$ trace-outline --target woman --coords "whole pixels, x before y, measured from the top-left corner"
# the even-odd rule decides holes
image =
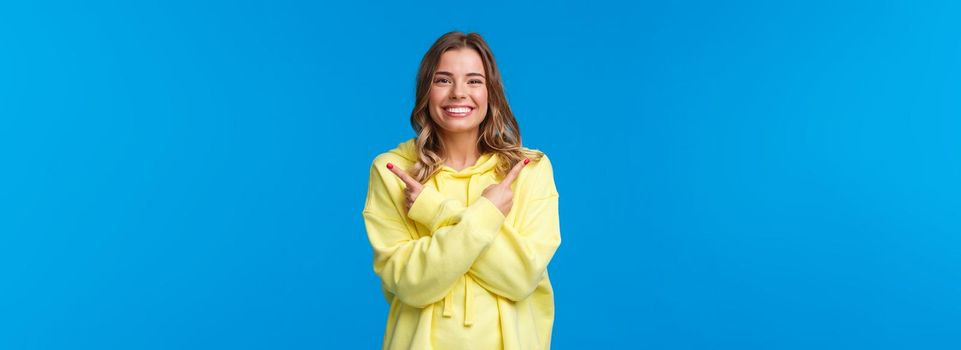
[[[553,294],[546,268],[560,242],[557,193],[550,162],[544,153],[522,147],[519,127],[509,107],[492,52],[480,35],[451,32],[440,37],[423,57],[417,77],[416,100],[410,119],[417,136],[378,156],[373,161],[363,217],[374,254],[374,272],[381,278],[383,291],[390,305],[383,349],[549,349],[554,315]]]

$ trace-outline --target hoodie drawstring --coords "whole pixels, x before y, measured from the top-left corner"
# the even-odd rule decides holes
[[[464,294],[464,326],[472,326],[474,322],[472,308],[473,298],[470,286],[472,279],[469,275],[464,275],[464,281],[465,285]],[[442,316],[448,318],[452,317],[453,302],[453,289],[444,297],[444,304]]]
[[[452,291],[445,296],[444,301],[444,306],[442,315],[448,318],[452,316]]]
[[[469,275],[465,275],[465,294],[464,317],[464,326],[471,326],[473,323],[473,315],[471,311],[472,297],[470,290],[470,284],[471,278]]]

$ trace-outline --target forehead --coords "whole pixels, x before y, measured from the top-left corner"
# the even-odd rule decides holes
[[[441,55],[437,70],[450,72],[456,75],[471,73],[485,73],[483,62],[478,52],[473,49],[467,48],[446,51]]]

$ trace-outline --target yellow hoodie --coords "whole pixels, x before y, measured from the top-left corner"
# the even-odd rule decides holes
[[[558,198],[550,162],[546,156],[525,166],[511,188],[514,193],[512,209],[506,217],[491,201],[481,195],[485,188],[500,181],[494,170],[498,156],[492,153],[482,155],[474,165],[458,171],[446,166],[427,182],[407,213],[405,209],[404,183],[385,166],[389,162],[408,172],[418,157],[413,138],[378,156],[373,161],[363,216],[374,255],[373,270],[380,278],[384,294],[390,306],[382,349],[493,349],[520,350],[549,348],[554,315],[553,294],[546,268],[560,243]]]

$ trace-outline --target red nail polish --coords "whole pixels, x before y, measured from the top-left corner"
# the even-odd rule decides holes
[[[387,163],[387,165],[386,165],[388,169],[392,169],[393,168],[393,164],[391,163]]]
[[[529,161],[529,158],[525,158],[524,163],[525,165],[529,163],[530,159]]]

